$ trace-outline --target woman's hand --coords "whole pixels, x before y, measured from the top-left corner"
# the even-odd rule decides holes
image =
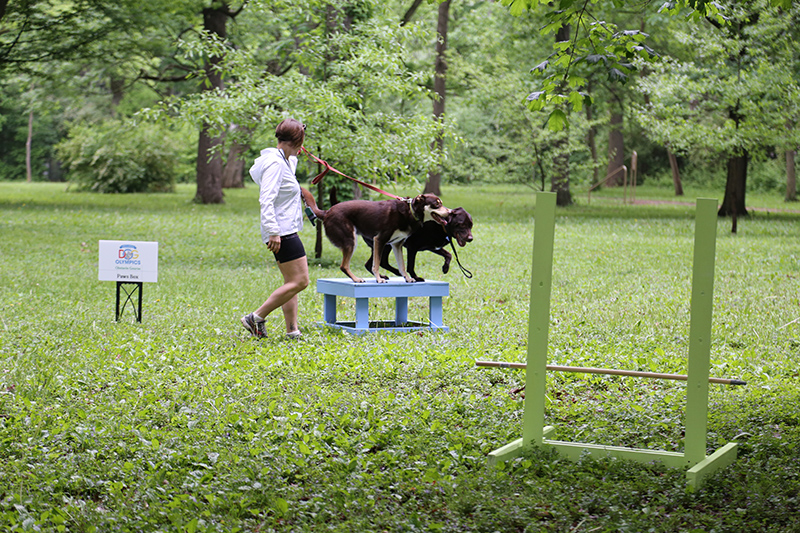
[[[276,254],[279,252],[281,244],[281,240],[280,236],[275,235],[271,235],[268,241],[267,246],[270,251]]]

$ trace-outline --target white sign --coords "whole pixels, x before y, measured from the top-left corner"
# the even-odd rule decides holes
[[[99,245],[99,281],[135,282],[158,282],[158,242],[122,241],[110,241],[100,240]]]

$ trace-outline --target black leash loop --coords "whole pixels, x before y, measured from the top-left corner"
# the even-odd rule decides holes
[[[473,274],[461,264],[458,255],[457,251],[452,239],[448,235],[448,239],[450,243],[458,265],[462,272],[465,277],[469,279],[473,278]]]

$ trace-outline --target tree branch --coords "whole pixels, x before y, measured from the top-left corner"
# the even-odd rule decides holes
[[[231,18],[236,18],[242,11],[246,6],[247,5],[249,0],[244,0],[242,4],[235,12],[228,9],[226,14]]]
[[[573,63],[579,34],[584,14],[587,12],[587,7],[590,0],[585,0],[584,4],[576,21],[575,27],[575,34],[572,43],[570,51],[570,60],[565,71],[564,77],[562,83],[566,83],[568,79],[569,75],[570,68]]]
[[[410,7],[406,12],[403,17],[400,25],[403,26],[410,22],[411,19],[414,15],[417,9],[421,4],[423,0],[414,0],[413,4]]]
[[[141,69],[138,79],[161,82],[178,82],[190,80],[196,77],[195,71],[187,66],[176,64],[169,67],[171,69],[176,69],[185,71],[185,74],[174,76],[164,76],[163,74],[153,75],[148,74]]]

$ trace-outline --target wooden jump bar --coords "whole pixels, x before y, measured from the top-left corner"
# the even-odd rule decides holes
[[[688,375],[634,371],[588,367],[583,367],[552,365],[546,365],[546,369],[550,371],[600,374],[625,376],[645,378],[687,381]],[[481,367],[524,369],[528,366],[526,363],[501,362],[491,361],[475,361],[476,366]],[[709,377],[708,382],[713,383],[732,385],[746,385],[745,381],[733,379]]]

